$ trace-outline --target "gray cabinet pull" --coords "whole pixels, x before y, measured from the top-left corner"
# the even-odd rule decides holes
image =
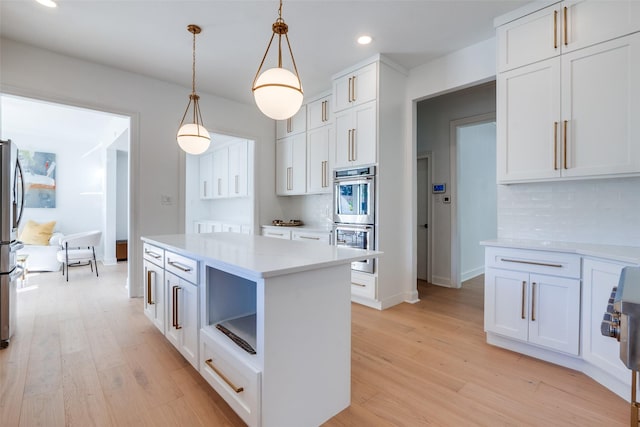
[[[186,265],[175,261],[171,261],[169,258],[166,262],[170,265],[184,272],[189,272],[193,269],[192,268]]]
[[[556,264],[537,262],[531,261],[515,260],[511,259],[501,258],[500,261],[505,262],[514,263],[518,263],[532,265],[551,267],[557,268],[561,268],[564,266],[560,264]]]

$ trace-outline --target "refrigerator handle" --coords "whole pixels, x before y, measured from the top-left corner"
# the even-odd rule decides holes
[[[16,165],[14,181],[14,186],[13,193],[14,191],[13,208],[14,228],[18,228],[22,218],[24,210],[24,177],[23,173],[19,159],[16,159]],[[18,204],[16,198],[17,200],[17,187],[19,184],[21,186],[20,197],[21,195],[19,214],[17,208]],[[18,185],[18,173],[20,179]]]

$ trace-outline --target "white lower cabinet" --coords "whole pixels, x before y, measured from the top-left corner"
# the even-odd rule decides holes
[[[195,285],[171,273],[166,272],[167,295],[167,324],[166,337],[180,352],[191,365],[198,369],[198,335],[199,331],[198,324],[199,317],[198,304],[198,287]],[[172,320],[170,325],[168,320]]]
[[[485,274],[485,331],[577,356],[579,352],[580,312],[580,257],[565,255],[562,260],[554,261],[557,254],[531,251],[503,250],[488,248],[486,252],[487,265],[498,265],[504,268],[487,268]],[[540,274],[536,271],[555,273],[557,275]]]
[[[161,332],[165,333],[165,302],[164,269],[145,259],[143,263],[144,269],[144,313]]]
[[[351,290],[352,296],[357,296],[366,298],[372,300],[376,300],[377,296],[377,275],[352,270],[351,275]]]
[[[630,384],[630,372],[620,359],[620,345],[616,339],[603,336],[600,327],[613,287],[617,286],[623,265],[618,263],[586,259],[583,261],[582,332],[583,341],[582,346],[584,359],[598,368],[626,384]]]
[[[245,363],[237,354],[237,350],[228,348],[227,337],[218,340],[217,331],[210,331],[203,327],[200,336],[201,340],[200,359],[200,373],[205,379],[224,399],[241,418],[250,426],[255,426],[259,425],[261,381],[261,372],[249,363]]]

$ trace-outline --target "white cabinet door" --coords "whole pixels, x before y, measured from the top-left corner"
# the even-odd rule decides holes
[[[502,72],[556,56],[561,53],[561,10],[558,5],[554,5],[508,23],[497,28],[496,35],[498,46],[498,71]]]
[[[336,112],[377,99],[377,89],[378,83],[377,74],[377,63],[373,63],[359,69],[352,73],[349,73],[335,80],[333,84],[334,104],[334,111]]]
[[[324,126],[319,128],[311,130],[307,134],[307,193],[331,193],[331,171],[332,166],[330,162],[331,142],[333,138],[333,126]]]
[[[640,32],[633,35],[583,49],[562,56],[562,104],[563,146],[567,149],[563,156],[563,175],[572,177],[640,173],[640,77]]]
[[[636,0],[598,1],[582,0],[569,0],[561,3],[562,23],[562,49],[563,53],[575,50],[636,32],[640,30],[640,3]]]
[[[356,166],[372,164],[376,162],[377,136],[377,113],[376,100],[356,107],[346,110],[335,114],[336,133],[335,160],[335,167]]]
[[[199,194],[201,199],[209,199],[213,197],[213,180],[214,182],[213,173],[213,153],[207,153],[200,156],[199,161]]]
[[[229,195],[231,197],[244,197],[248,195],[248,152],[247,141],[243,141],[232,144],[228,148],[229,165],[228,168]]]
[[[574,355],[579,355],[580,307],[580,279],[573,279],[531,274],[529,281],[530,296],[529,317],[529,342]]]
[[[307,104],[307,131],[330,124],[332,120],[331,107],[331,96],[329,95]]]
[[[227,147],[213,151],[213,176],[214,178],[213,198],[224,198],[228,196],[228,190],[229,182],[228,184],[229,166],[229,152]]]
[[[165,333],[165,323],[166,309],[164,279],[164,269],[144,259],[143,267],[144,265],[144,313],[162,333]]]
[[[497,179],[502,183],[524,180],[539,180],[559,177],[561,164],[559,140],[560,136],[560,58],[554,58],[497,75]]]
[[[307,122],[306,113],[307,108],[306,105],[302,105],[299,111],[295,115],[288,119],[284,120],[280,120],[276,122],[276,138],[279,139],[289,136],[304,132],[306,131],[306,126]]]
[[[306,135],[304,133],[281,139],[276,141],[276,193],[279,195],[285,195],[304,194],[306,190]]]
[[[171,273],[166,272],[167,292],[167,312],[168,316],[166,336],[167,338],[193,366],[197,369],[198,365],[198,353],[199,349],[198,336],[199,329],[198,324],[199,315],[198,310],[198,288],[193,284]]]
[[[526,342],[528,338],[528,313],[529,299],[528,287],[529,273],[488,268],[485,274],[485,330],[491,332]]]
[[[583,280],[582,307],[582,355],[585,360],[625,383],[630,384],[630,376],[629,371],[620,359],[620,345],[616,339],[603,336],[600,328],[603,316],[606,312],[608,302],[613,288],[617,286],[623,265],[611,262],[606,262],[588,259],[584,259],[582,276]]]

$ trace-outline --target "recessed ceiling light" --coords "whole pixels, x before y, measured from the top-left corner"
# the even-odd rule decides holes
[[[57,7],[57,3],[55,1],[51,0],[36,0],[38,3],[44,6],[51,8],[55,8]]]
[[[357,42],[362,45],[366,45],[371,43],[372,41],[372,37],[367,35],[363,35],[363,36],[358,37]]]

